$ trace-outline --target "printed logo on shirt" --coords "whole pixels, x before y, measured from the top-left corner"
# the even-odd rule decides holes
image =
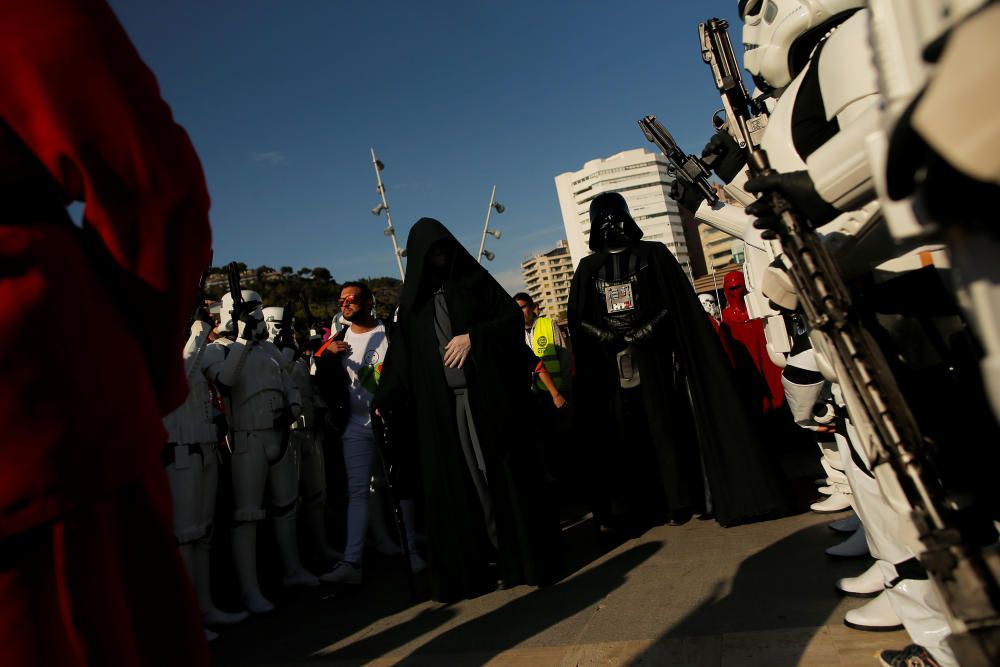
[[[548,344],[547,337],[541,335],[538,339],[538,346],[542,348],[546,348]]]
[[[374,364],[361,367],[358,374],[359,383],[370,393],[374,393],[380,380],[382,369],[382,364]],[[378,356],[377,351],[374,356],[377,361]]]

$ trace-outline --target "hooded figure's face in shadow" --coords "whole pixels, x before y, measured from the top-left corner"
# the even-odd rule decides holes
[[[450,240],[439,240],[431,245],[427,254],[427,264],[428,276],[433,283],[437,284],[451,277],[454,262],[455,254],[454,242]]]

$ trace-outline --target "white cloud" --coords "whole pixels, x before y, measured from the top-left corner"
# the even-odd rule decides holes
[[[269,164],[276,165],[285,161],[286,157],[278,151],[270,151],[266,152],[256,152],[250,153],[250,157],[255,161]]]

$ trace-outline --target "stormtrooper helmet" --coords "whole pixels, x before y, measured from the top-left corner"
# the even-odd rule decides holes
[[[259,324],[255,329],[255,338],[264,338],[267,330],[264,325],[264,321],[262,309],[262,298],[257,292],[250,290],[241,290],[241,294],[245,308],[253,312]],[[236,336],[239,328],[234,324],[232,315],[233,307],[233,300],[231,294],[227,292],[222,296],[220,314],[221,322],[219,331],[226,335]]]
[[[282,331],[284,311],[284,307],[274,306],[269,306],[262,309],[263,318],[268,334],[269,339],[273,341],[277,339],[280,332]]]
[[[753,76],[755,84],[763,90],[776,90],[787,86],[805,65],[814,47],[825,32],[865,4],[864,0],[739,0],[738,7],[740,17],[743,21],[744,67]]]
[[[698,298],[704,310],[712,317],[716,319],[720,319],[720,311],[717,299],[714,295],[705,293],[706,294],[699,294]]]

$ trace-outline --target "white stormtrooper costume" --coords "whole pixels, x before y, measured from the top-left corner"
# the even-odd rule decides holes
[[[163,455],[174,508],[173,524],[179,550],[194,584],[204,625],[226,625],[238,623],[248,616],[247,612],[230,613],[220,610],[213,604],[210,579],[210,555],[218,478],[218,431],[209,383],[203,373],[222,354],[220,350],[209,345],[207,341],[213,325],[198,319],[191,326],[190,336],[183,350],[189,393],[184,403],[163,419],[169,440]],[[214,632],[206,631],[209,638],[215,638]]]
[[[868,16],[861,0],[745,0],[739,4],[744,24],[745,66],[760,85],[781,90],[762,142],[775,170],[784,174],[806,171],[819,198],[842,212],[821,230],[846,276],[866,271],[877,264],[898,258],[901,249],[892,243],[875,200],[871,165],[865,150],[865,138],[879,127],[878,85],[868,31]],[[914,530],[907,514],[893,510],[869,471],[872,453],[857,445],[865,439],[857,437],[851,420],[845,420],[847,433],[838,434],[838,451],[854,493],[854,505],[867,530],[867,540],[873,554],[885,560],[883,572],[889,603],[915,642],[927,648],[942,665],[955,665],[954,657],[944,641],[949,629],[935,590],[913,563]],[[816,354],[817,367],[826,379],[835,382],[838,377],[822,354]],[[835,395],[853,417],[864,417],[851,409],[853,401],[835,386]],[[890,608],[883,598],[876,598],[866,620]],[[803,106],[822,110],[825,117],[800,113]],[[812,53],[802,53],[802,37],[812,37],[807,46]],[[802,68],[796,73],[791,68],[796,64]],[[769,275],[780,279],[780,271]],[[890,562],[900,567],[895,573]]]
[[[887,212],[890,231],[899,242],[928,237],[945,239],[953,265],[954,286],[960,302],[984,352],[980,366],[985,387],[995,416],[1000,420],[1000,282],[996,259],[1000,252],[1000,242],[993,231],[995,190],[1000,183],[1000,134],[997,118],[995,73],[1000,44],[994,37],[1000,24],[1000,9],[986,0],[929,0],[916,4],[900,0],[869,0],[871,33],[882,90],[881,131],[868,137],[870,157],[876,168],[878,195]],[[961,204],[944,211],[928,202],[934,198]],[[895,142],[893,163],[887,165],[890,137]],[[931,168],[934,157],[948,168]],[[890,185],[890,170],[898,171]]]
[[[299,561],[296,530],[296,507],[298,499],[298,457],[294,449],[288,447],[287,427],[302,413],[298,389],[282,367],[284,359],[276,347],[267,339],[260,306],[261,298],[256,292],[242,290],[242,299],[252,312],[243,314],[239,323],[232,320],[233,299],[227,293],[222,300],[222,337],[212,344],[222,350],[223,356],[209,366],[208,375],[219,387],[226,401],[230,423],[234,501],[233,553],[244,601],[249,612],[262,613],[273,610],[273,604],[263,596],[258,585],[256,558],[256,522],[265,517],[264,502],[265,487],[269,487],[269,500],[273,510],[275,535],[282,561],[285,586],[317,586],[319,580],[304,569]]]
[[[717,321],[721,320],[721,311],[716,297],[711,294],[699,294],[698,298],[702,306],[707,314]]]
[[[324,408],[321,397],[313,391],[312,362],[310,358],[299,356],[293,347],[281,347],[280,351],[285,362],[284,368],[298,388],[301,402],[301,416],[292,427],[289,438],[289,448],[294,450],[300,462],[299,479],[301,498],[300,513],[306,538],[311,547],[313,561],[328,568],[341,559],[343,555],[330,547],[327,540],[325,511],[326,501],[326,483],[322,425],[319,421]],[[285,307],[270,306],[263,309],[264,319],[271,340],[279,344]]]

